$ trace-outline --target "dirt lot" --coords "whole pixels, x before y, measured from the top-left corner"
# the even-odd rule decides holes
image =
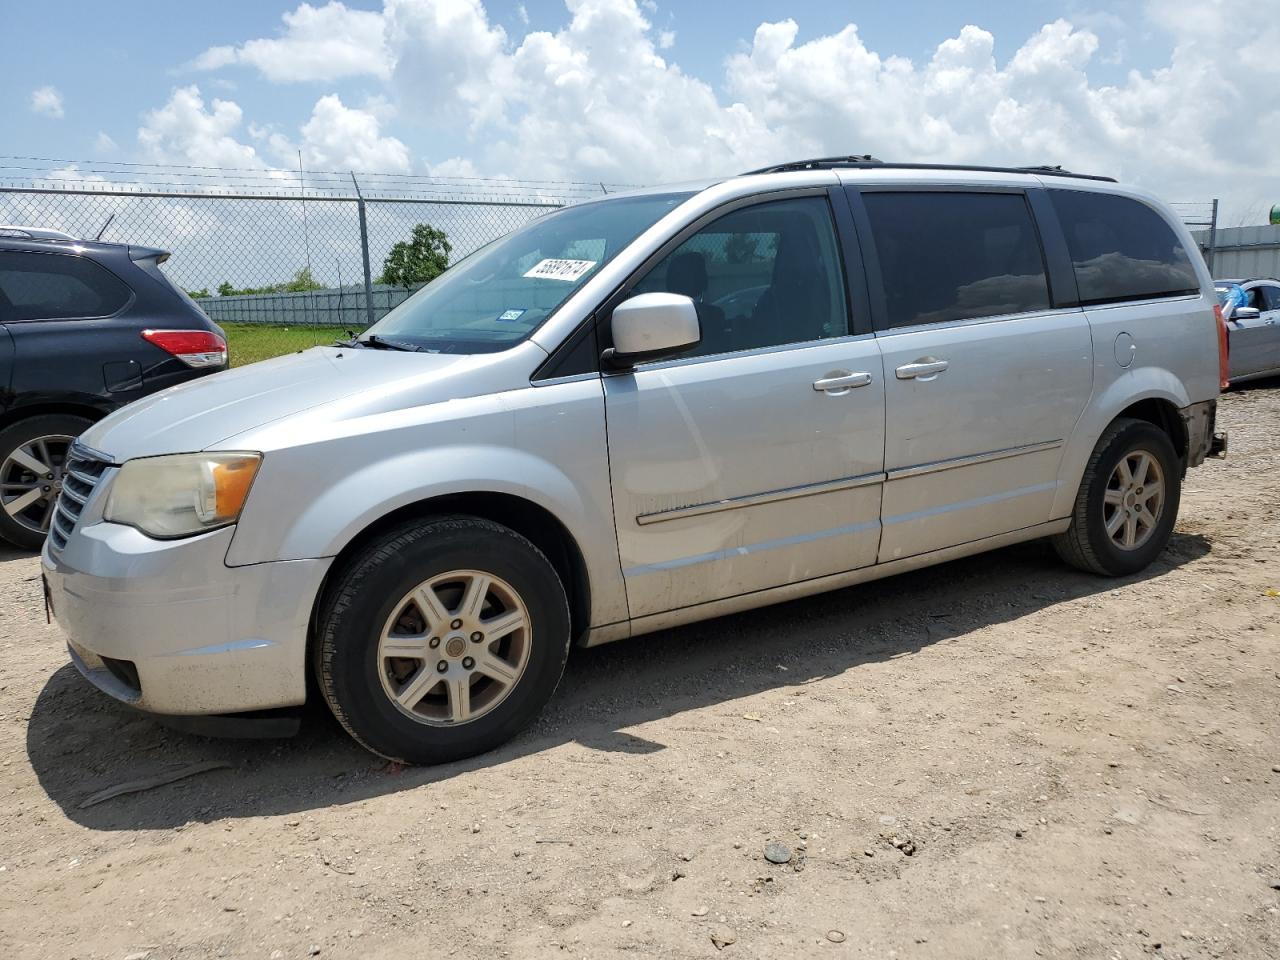
[[[360,751],[320,712],[290,742],[207,741],[172,732],[118,707],[80,681],[42,612],[34,557],[3,554],[0,575],[0,954],[7,958],[583,957],[1280,957],[1280,601],[1280,462],[1280,384],[1231,393],[1220,413],[1232,436],[1231,458],[1191,473],[1170,551],[1144,576],[1109,582],[1066,570],[1038,543],[839,593],[576,654],[556,699],[535,728],[500,752],[448,768],[396,770]],[[229,768],[82,809],[84,798],[103,788],[201,760],[229,760]],[[772,865],[762,855],[768,840],[787,845],[792,862]]]

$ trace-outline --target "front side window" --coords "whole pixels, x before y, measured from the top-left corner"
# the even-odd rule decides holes
[[[79,256],[49,253],[0,252],[0,293],[8,304],[3,319],[20,320],[89,318],[110,316],[120,310],[132,296],[129,287],[109,271],[98,264]]]
[[[439,276],[369,329],[368,334],[433,352],[466,354],[502,351],[526,338],[572,295],[636,237],[692,194],[684,192],[643,195],[598,201],[550,213],[479,250]]]
[[[1169,224],[1152,207],[1131,198],[1105,193],[1052,189],[1048,191],[1063,230],[1074,267],[1082,305],[1193,294],[1199,291],[1199,280],[1184,247]]]
[[[884,287],[889,327],[899,327],[1012,314],[1048,309],[1050,302],[1044,263],[1037,234],[1025,199],[1021,194],[932,192],[867,192],[863,197],[871,224]]]
[[[1280,287],[1267,285],[1257,288],[1261,302],[1259,309],[1263,311],[1280,310]]]
[[[681,356],[704,356],[843,336],[849,333],[843,274],[828,201],[815,196],[767,202],[729,212],[698,231],[652,268],[635,286],[634,293],[669,292],[689,296],[695,302],[702,328],[702,343]]]

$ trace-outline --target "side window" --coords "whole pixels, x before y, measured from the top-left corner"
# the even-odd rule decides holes
[[[17,320],[86,318],[112,315],[126,304],[131,294],[129,287],[104,268],[82,257],[72,255],[12,252],[2,252],[0,256],[0,292],[9,303],[8,319]]]
[[[1112,194],[1052,189],[1049,193],[1058,216],[1074,266],[1082,305],[1199,293],[1199,281],[1187,253],[1171,227],[1155,210],[1136,200]]]
[[[1261,310],[1280,310],[1280,286],[1265,285],[1259,288],[1263,303],[1260,307]]]
[[[1245,291],[1246,297],[1245,306],[1263,311],[1268,309],[1265,299],[1265,295],[1262,287],[1255,287]]]
[[[685,356],[703,356],[847,335],[848,317],[840,257],[828,203],[824,197],[804,197],[761,204],[729,212],[696,233],[651,269],[634,288],[634,292],[674,292],[693,298],[702,326],[702,343]]]
[[[869,216],[885,292],[889,326],[893,327],[1013,314],[1050,308],[1049,291],[1039,239],[1023,194],[935,192],[866,192],[862,195]]]

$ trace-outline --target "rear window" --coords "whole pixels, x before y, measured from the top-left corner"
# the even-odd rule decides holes
[[[868,192],[863,195],[871,224],[885,290],[889,326],[896,327],[1029,312],[1049,308],[1049,292],[1039,240],[1025,198],[1022,194],[930,192]]]
[[[70,255],[16,252],[0,252],[0,316],[8,320],[65,319],[111,316],[126,305],[131,295],[129,287],[103,267],[82,257]]]
[[[1062,227],[1075,271],[1081,302],[1085,305],[1193,294],[1199,292],[1199,281],[1187,252],[1168,223],[1155,210],[1136,200],[1111,194],[1081,191],[1049,190],[1050,195]]]

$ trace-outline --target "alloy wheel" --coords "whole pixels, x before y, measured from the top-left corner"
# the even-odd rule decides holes
[[[496,708],[517,685],[528,663],[532,637],[530,616],[521,597],[509,584],[491,574],[474,570],[457,570],[435,576],[409,591],[397,604],[382,630],[377,649],[377,668],[384,692],[399,711],[427,725],[458,725],[478,719]]]
[[[62,435],[49,435],[31,439],[8,453],[0,467],[0,505],[8,516],[23,527],[34,532],[46,533],[51,522],[56,502],[62,488],[66,459],[73,437]]]
[[[1114,469],[1108,481],[1103,500],[1103,520],[1106,533],[1115,546],[1123,550],[1136,550],[1143,546],[1155,532],[1163,513],[1165,502],[1165,481],[1159,462],[1152,454],[1144,450],[1133,450],[1124,455]]]

